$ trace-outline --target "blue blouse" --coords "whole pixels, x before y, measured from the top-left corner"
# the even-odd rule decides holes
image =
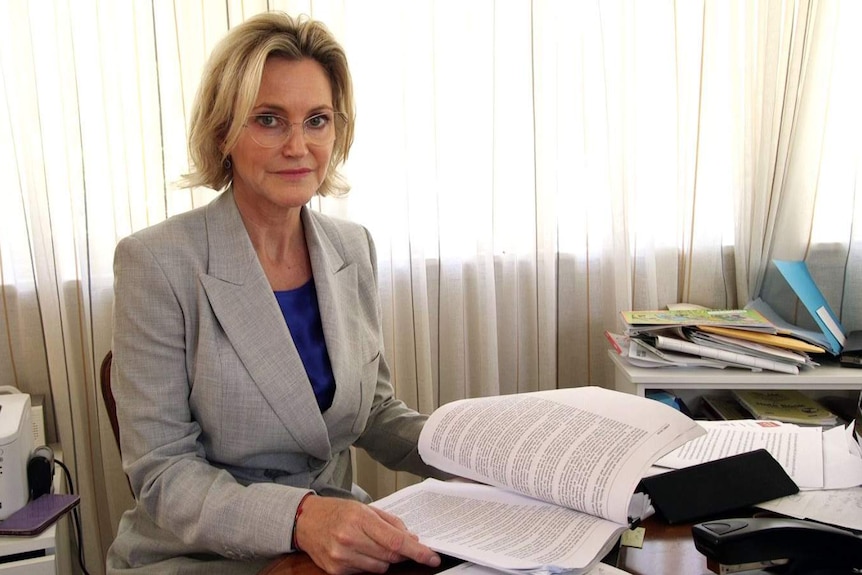
[[[332,404],[336,386],[324,337],[314,281],[312,279],[302,286],[293,290],[275,291],[274,293],[310,381],[321,412],[326,411]]]

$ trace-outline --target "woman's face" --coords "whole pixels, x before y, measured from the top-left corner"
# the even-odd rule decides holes
[[[256,101],[235,148],[231,152],[234,193],[238,203],[257,212],[273,215],[306,204],[316,192],[325,178],[334,146],[334,141],[322,145],[310,143],[303,130],[303,122],[308,121],[309,132],[321,124],[317,114],[332,115],[333,98],[329,80],[322,66],[311,58],[295,61],[272,57],[265,64]],[[262,138],[261,133],[281,122],[276,116],[291,124],[289,137],[272,147],[266,147],[254,139],[256,133],[258,139],[268,145],[273,143]]]

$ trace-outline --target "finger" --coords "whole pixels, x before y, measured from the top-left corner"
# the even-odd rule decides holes
[[[384,521],[373,521],[366,525],[366,532],[370,540],[381,547],[387,554],[384,558],[390,562],[398,562],[404,559],[411,559],[419,563],[434,567],[440,565],[440,557],[432,550],[423,544],[407,530],[396,527]],[[377,556],[375,551],[371,551],[371,556]]]
[[[439,566],[441,562],[440,556],[431,549],[418,541],[418,538],[414,538],[412,534],[406,533],[407,536],[402,539],[402,547],[397,552],[402,559],[392,562],[397,562],[406,559],[412,559],[418,563],[433,567]]]
[[[335,573],[339,575],[346,575],[358,573],[385,573],[390,566],[390,562],[356,552],[351,552],[342,556],[335,560],[332,568],[323,567],[327,573]]]
[[[400,518],[385,511],[373,507],[369,507],[373,510],[382,518],[387,522],[394,526],[407,532],[411,538],[418,541],[419,537],[416,534],[409,530]]]
[[[369,506],[369,508],[375,512],[378,516],[391,525],[399,529],[404,531],[408,531],[407,527],[400,518],[383,510],[379,509],[375,507]]]
[[[361,572],[376,573],[385,573],[391,564],[404,561],[408,558],[394,552],[376,542],[366,535],[364,535],[350,545],[340,545],[330,550],[327,559],[332,567],[321,565],[327,573],[338,575],[348,575]]]

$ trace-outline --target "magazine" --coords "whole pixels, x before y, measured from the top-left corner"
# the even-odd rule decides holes
[[[712,309],[674,309],[668,310],[622,311],[621,316],[626,329],[626,333],[630,335],[651,330],[672,327],[699,326],[731,327],[739,329],[754,330],[766,333],[777,333],[777,328],[757,310],[751,309],[720,310]]]

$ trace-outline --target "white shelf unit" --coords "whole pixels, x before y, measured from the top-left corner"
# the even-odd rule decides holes
[[[64,575],[71,573],[69,529],[70,513],[67,513],[39,535],[31,537],[17,536],[0,536],[0,575]],[[54,493],[66,493],[66,488],[64,471],[55,464],[54,481]],[[62,460],[62,453],[57,445],[53,446],[55,460]],[[9,559],[19,555],[22,557],[13,560]]]
[[[56,525],[53,525],[36,537],[22,537],[0,536],[0,561],[13,556],[35,553],[40,555],[35,557],[20,558],[12,561],[0,562],[0,575],[56,575]]]
[[[734,368],[717,369],[711,368],[679,368],[675,367],[643,368],[631,365],[612,350],[607,351],[615,367],[614,385],[616,390],[641,396],[645,395],[647,390],[663,390],[676,393],[691,407],[692,399],[707,393],[719,390],[750,389],[786,389],[803,391],[815,397],[832,394],[856,398],[862,390],[862,369],[842,367],[835,365],[826,365],[800,371],[797,375],[766,371],[756,372]]]

